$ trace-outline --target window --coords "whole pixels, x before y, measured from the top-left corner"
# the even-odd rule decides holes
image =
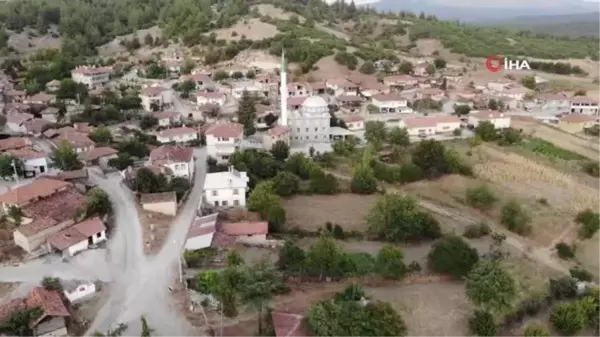
[[[297,128],[297,132],[300,132],[300,128]]]
[[[212,196],[217,196],[218,195],[218,191],[216,190],[212,190]]]
[[[222,141],[229,141],[229,138],[221,138]]]
[[[319,131],[318,130],[318,127],[315,127],[315,132]]]
[[[239,193],[238,189],[234,189],[233,192],[234,195],[238,195]]]
[[[233,203],[235,206],[239,206],[239,200],[234,200]]]
[[[227,206],[228,204],[229,203],[225,200],[226,201],[222,201],[222,206]]]
[[[101,238],[102,234],[101,232],[98,232],[96,235],[97,238]]]
[[[215,201],[214,204],[215,206],[219,206],[219,201]]]
[[[309,132],[309,128],[306,128],[306,132]]]

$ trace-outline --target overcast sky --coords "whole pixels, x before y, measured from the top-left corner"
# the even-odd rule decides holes
[[[600,2],[600,0],[555,0],[551,1],[545,0],[478,0],[428,0],[429,3],[434,3],[448,5],[459,5],[457,6],[473,5],[478,7],[482,7],[487,5],[494,6],[502,5],[502,7],[514,5],[513,7],[538,5],[543,6],[551,6],[554,4],[563,4],[570,2],[577,2],[581,1],[592,2]],[[354,0],[355,4],[366,4],[378,2],[378,0]],[[331,3],[335,2],[337,0],[326,0],[326,2]],[[402,0],[396,0],[401,4]]]

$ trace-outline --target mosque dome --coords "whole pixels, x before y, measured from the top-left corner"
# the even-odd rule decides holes
[[[301,107],[301,112],[311,114],[316,114],[329,113],[328,103],[320,96],[311,96],[306,98]]]

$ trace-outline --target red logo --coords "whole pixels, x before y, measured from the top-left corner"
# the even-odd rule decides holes
[[[503,66],[503,59],[499,56],[490,56],[486,58],[486,62],[485,64],[487,69],[492,72],[497,72],[501,70]]]

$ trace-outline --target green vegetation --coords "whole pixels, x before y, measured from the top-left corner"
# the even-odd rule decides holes
[[[590,238],[599,230],[600,226],[600,214],[589,209],[587,209],[577,214],[575,221],[580,224],[580,228],[579,233],[581,237],[586,238]]]
[[[523,142],[522,145],[524,148],[533,152],[553,159],[557,159],[569,161],[574,160],[582,160],[587,159],[581,155],[566,149],[560,147],[548,141],[537,138],[532,137]]]
[[[432,247],[428,255],[428,261],[432,270],[436,272],[451,275],[456,278],[460,278],[467,275],[478,261],[479,257],[476,249],[469,246],[469,244],[460,237],[452,235],[448,235],[436,242]]]

